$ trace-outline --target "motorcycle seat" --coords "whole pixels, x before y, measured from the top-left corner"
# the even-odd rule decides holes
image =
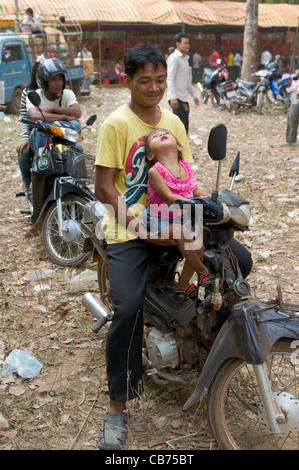
[[[239,79],[238,81],[246,87],[249,88],[254,88],[255,84],[254,82],[244,81],[246,80]]]

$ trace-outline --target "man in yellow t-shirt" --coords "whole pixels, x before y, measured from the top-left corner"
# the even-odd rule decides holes
[[[103,226],[107,242],[108,268],[114,314],[107,336],[106,355],[110,404],[99,437],[99,448],[104,449],[121,449],[125,443],[127,419],[125,410],[126,401],[139,396],[142,377],[142,344],[143,326],[142,309],[148,272],[150,251],[154,244],[175,245],[175,240],[151,240],[150,235],[141,225],[138,218],[143,207],[147,205],[147,169],[144,150],[144,140],[155,128],[166,128],[174,134],[183,147],[183,157],[190,162],[192,159],[184,126],[175,114],[158,107],[166,88],[166,59],[157,46],[143,43],[136,46],[129,51],[124,60],[125,68],[124,83],[131,93],[130,101],[119,108],[103,123],[98,136],[96,167],[95,196],[108,208]]]

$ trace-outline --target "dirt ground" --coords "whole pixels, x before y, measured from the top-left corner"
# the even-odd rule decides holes
[[[1,180],[0,202],[2,222],[0,232],[1,254],[0,269],[1,314],[0,337],[0,368],[10,352],[15,349],[21,349],[33,355],[44,366],[34,379],[23,379],[15,373],[0,379],[0,413],[5,420],[0,422],[0,450],[96,450],[100,426],[108,403],[108,393],[105,368],[105,327],[96,336],[91,330],[94,320],[80,302],[85,291],[97,291],[97,285],[94,281],[84,290],[72,293],[69,282],[72,276],[88,269],[95,270],[96,266],[89,262],[80,268],[68,269],[53,265],[46,257],[40,237],[29,239],[25,237],[30,227],[30,220],[20,213],[23,202],[14,195],[21,182],[15,150],[19,135],[18,117],[9,115],[1,122],[0,158]],[[242,234],[239,238],[252,253],[254,262],[253,270],[249,278],[253,296],[266,300],[276,298],[276,286],[280,283],[285,302],[298,302],[299,240],[298,232],[299,210],[299,148],[281,146],[285,141],[286,113],[278,107],[261,116],[253,111],[241,111],[235,116],[224,110],[214,109],[208,104],[195,108],[192,103],[189,138],[194,158],[194,167],[200,184],[207,190],[214,190],[218,166],[208,157],[207,144],[209,130],[217,123],[224,123],[228,129],[227,159],[222,163],[221,189],[228,188],[230,184],[229,169],[236,152],[241,151],[241,176],[234,189],[251,201],[253,224],[249,232]],[[130,420],[126,450],[152,450],[150,451],[181,449],[188,450],[217,448],[209,429],[204,402],[199,409],[192,408],[183,412],[182,407],[192,391],[177,385],[160,386],[145,378],[145,395],[129,404]],[[82,122],[95,112],[98,118],[93,128],[84,131],[85,149],[88,153],[95,154],[98,127],[112,111],[128,99],[128,91],[121,87],[92,89],[91,96],[79,99],[84,113]],[[25,280],[24,276],[35,269],[52,270],[52,276],[40,281]],[[165,98],[162,104],[168,107]],[[42,289],[44,283],[48,289]]]

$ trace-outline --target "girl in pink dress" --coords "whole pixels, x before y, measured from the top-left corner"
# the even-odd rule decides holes
[[[181,223],[181,214],[175,207],[171,207],[177,199],[188,201],[193,197],[206,197],[211,195],[198,188],[195,177],[190,164],[181,158],[182,147],[168,130],[160,129],[153,131],[148,137],[145,144],[146,155],[150,166],[148,174],[148,192],[147,229],[154,234],[164,238],[175,239],[182,254],[185,258],[185,262],[177,288],[177,293],[183,293],[195,297],[198,288],[193,284],[189,285],[190,279],[195,271],[199,277],[199,283],[205,282],[207,270],[202,261],[204,247],[199,236],[186,225]]]

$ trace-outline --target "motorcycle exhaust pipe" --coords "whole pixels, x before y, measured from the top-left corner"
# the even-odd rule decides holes
[[[92,332],[97,333],[106,323],[112,319],[113,313],[108,313],[99,303],[95,296],[91,293],[86,293],[82,298],[82,302],[86,309],[91,313],[95,315],[98,320],[96,324],[92,327]]]

